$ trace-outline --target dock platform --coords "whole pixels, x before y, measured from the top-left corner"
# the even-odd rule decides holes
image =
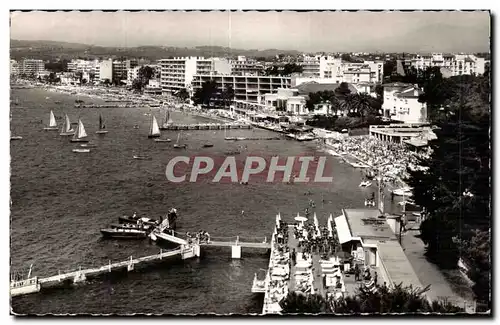
[[[253,127],[249,124],[227,123],[200,123],[196,124],[178,124],[164,125],[160,127],[160,130],[169,130],[173,131],[178,130],[213,130],[236,129],[250,129]]]

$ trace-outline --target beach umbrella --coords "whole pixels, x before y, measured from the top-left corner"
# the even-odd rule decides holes
[[[308,220],[306,217],[301,216],[297,215],[298,216],[293,219],[300,222],[304,222]]]
[[[329,233],[329,237],[333,237],[333,233],[332,220],[332,215],[330,215],[330,217],[328,219],[327,225]]]
[[[276,228],[280,229],[278,228],[280,228],[280,223],[281,217],[280,219],[280,214],[277,214],[276,217]]]

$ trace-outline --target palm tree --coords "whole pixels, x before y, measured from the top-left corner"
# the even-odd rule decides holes
[[[355,102],[355,95],[349,94],[344,97],[340,104],[340,107],[344,113],[346,115],[351,112],[354,111],[356,103]]]
[[[373,98],[369,95],[365,93],[360,93],[362,94],[358,94],[352,95],[352,99],[354,104],[354,109],[360,114],[361,118],[361,122],[364,122],[364,118],[368,115],[374,115],[372,111],[373,111]]]

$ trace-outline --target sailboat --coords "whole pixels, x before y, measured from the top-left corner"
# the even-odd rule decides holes
[[[44,130],[49,131],[56,131],[58,130],[57,123],[53,112],[51,109],[50,113],[49,122],[49,126],[44,128]]]
[[[104,121],[101,114],[99,116],[99,130],[95,132],[97,133],[95,134],[104,134],[109,133],[107,132],[109,131],[105,130],[105,126]]]
[[[160,130],[155,116],[153,115],[152,114],[151,124],[149,133],[148,138],[156,138],[161,136]]]
[[[168,110],[166,110],[165,119],[162,125],[161,130],[167,130],[169,126],[173,124],[173,121],[170,116],[170,111]]]
[[[61,136],[65,136],[74,135],[75,131],[71,126],[71,123],[66,113],[65,115],[65,120],[60,134]]]
[[[186,144],[179,144],[180,136],[181,135],[179,132],[177,139],[177,140],[173,147],[176,148],[186,148]]]
[[[71,138],[71,142],[88,142],[87,138],[87,134],[85,130],[84,126],[81,120],[82,119],[79,119],[77,129],[72,139]]]

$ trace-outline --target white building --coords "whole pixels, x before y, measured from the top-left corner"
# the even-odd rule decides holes
[[[127,85],[130,86],[132,85],[133,81],[137,78],[138,78],[140,66],[138,66],[127,70]]]
[[[471,54],[453,54],[433,53],[431,54],[420,54],[406,61],[407,64],[417,69],[424,70],[429,67],[439,67],[444,68],[450,71],[451,75],[455,76],[460,75],[480,75],[485,73],[485,59]]]
[[[42,74],[45,70],[45,65],[43,60],[28,59],[24,59],[26,60],[23,60],[19,67],[19,73],[28,76],[37,77],[41,72]]]
[[[425,103],[420,103],[418,99],[422,92],[417,86],[403,83],[392,83],[383,85],[384,87],[384,101],[382,107],[384,116],[389,117],[393,120],[408,123],[423,123],[427,122],[427,108]]]
[[[107,79],[111,82],[113,78],[113,60],[111,59],[107,59],[109,60],[104,60],[100,62],[98,66],[96,67],[96,71],[95,80],[103,81]]]
[[[216,58],[206,59],[202,57],[175,57],[177,58],[159,60],[159,65],[161,69],[161,74],[160,81],[163,93],[169,94],[174,93],[182,89],[186,89],[191,90],[191,85],[194,75],[198,74],[205,75],[217,74],[224,75],[231,75],[231,66],[228,60]]]
[[[315,81],[319,83],[340,83],[345,82],[354,84],[359,83],[381,83],[383,79],[383,61],[365,61],[362,63],[345,62],[341,59],[328,56],[318,56],[316,57],[305,57],[302,63],[303,71],[297,79],[297,85],[304,82]]]
[[[19,65],[17,61],[15,60],[10,60],[10,75],[18,75],[19,73]]]
[[[76,59],[78,60],[73,60],[70,62],[68,62],[68,67],[67,65],[68,72],[76,73],[77,72],[92,74],[95,74],[98,66],[100,65],[99,60],[88,60]]]
[[[237,60],[232,60],[230,61],[232,73],[234,75],[259,75],[264,70],[264,66],[255,60],[246,58],[245,56],[238,56]]]

